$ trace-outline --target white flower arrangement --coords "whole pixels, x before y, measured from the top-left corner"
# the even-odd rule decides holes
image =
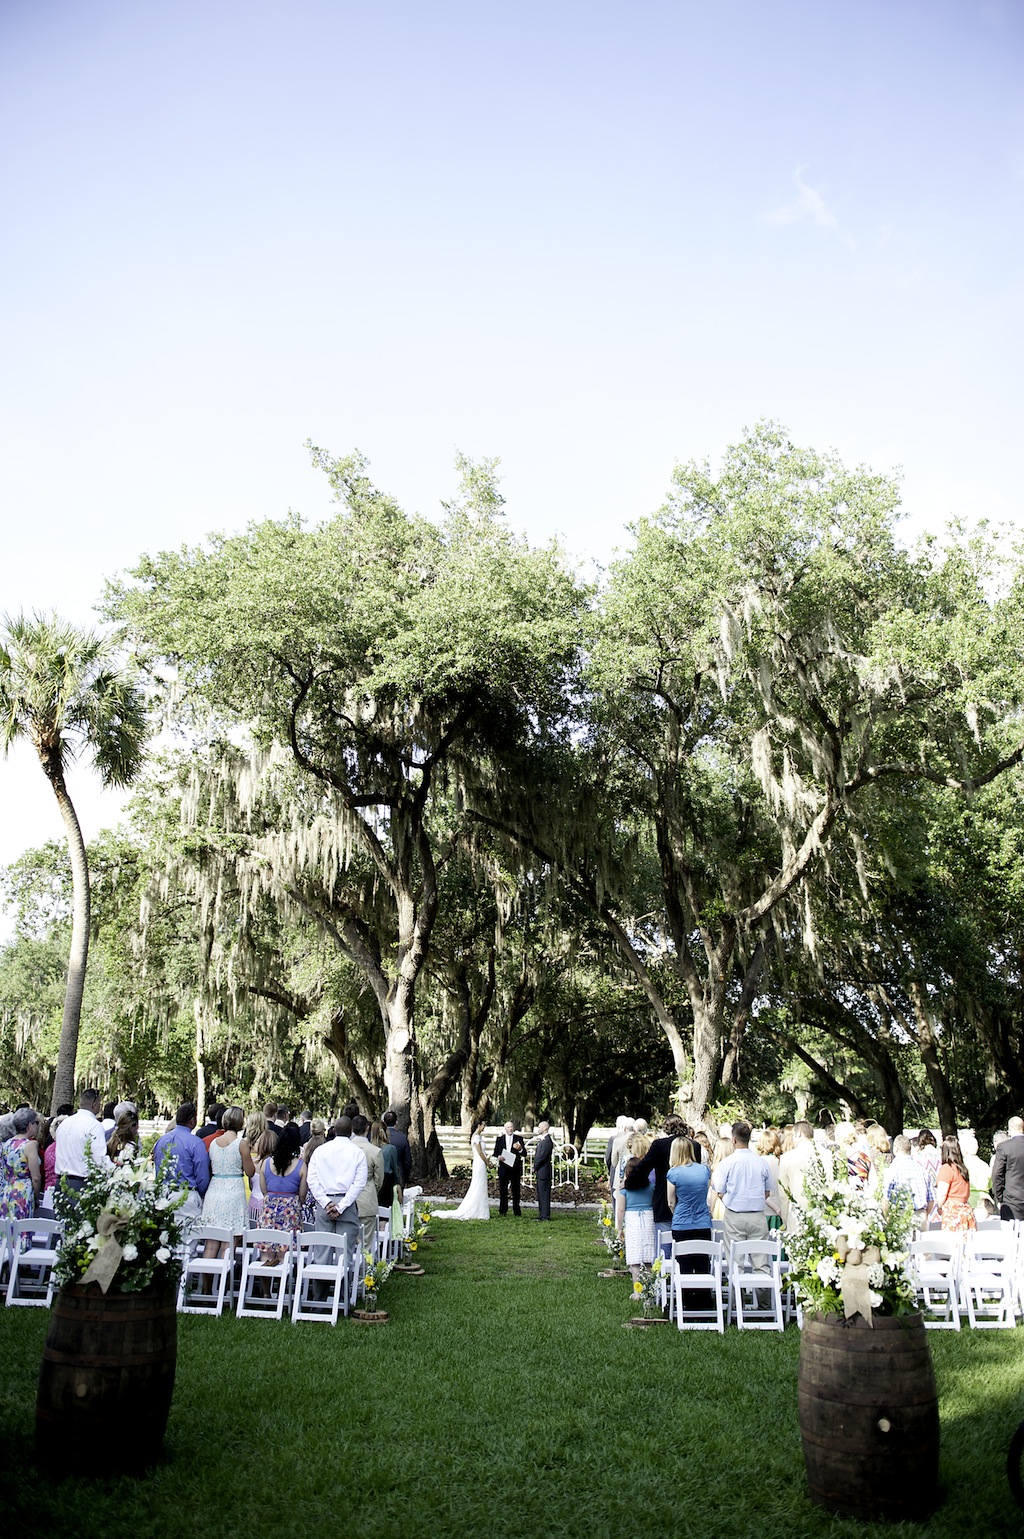
[[[111,1285],[118,1292],[138,1292],[161,1280],[169,1286],[176,1282],[177,1258],[181,1232],[175,1213],[187,1199],[188,1189],[175,1185],[164,1167],[158,1172],[151,1161],[128,1146],[110,1166],[97,1166],[88,1150],[88,1177],[80,1193],[60,1184],[55,1195],[55,1212],[65,1222],[65,1237],[59,1251],[55,1272],[59,1285],[97,1279],[105,1293]]]
[[[908,1314],[916,1309],[916,1282],[909,1256],[909,1238],[914,1216],[907,1194],[887,1204],[848,1176],[845,1151],[822,1147],[806,1172],[803,1201],[794,1204],[799,1213],[797,1227],[786,1236],[785,1245],[790,1264],[790,1277],[805,1308],[827,1314],[844,1314],[843,1288],[849,1261],[864,1266],[870,1309],[884,1315]]]

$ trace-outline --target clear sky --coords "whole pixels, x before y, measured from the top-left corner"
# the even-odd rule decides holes
[[[4,0],[0,7],[0,518],[0,612],[49,607],[88,622],[104,581],[146,551],[294,509],[318,517],[328,500],[302,446],[307,438],[339,454],[359,446],[379,483],[425,514],[452,490],[454,452],[501,456],[510,522],[538,541],[559,532],[574,553],[607,561],[630,520],[660,504],[676,459],[715,457],[760,416],[781,420],[799,441],[884,470],[903,466],[906,508],[914,528],[939,527],[949,514],[1019,520],[1024,206],[1024,4],[1019,0],[736,0],[372,3],[360,0]],[[42,773],[22,755],[0,764],[0,863],[62,828]],[[81,770],[71,781],[89,837],[113,814]]]

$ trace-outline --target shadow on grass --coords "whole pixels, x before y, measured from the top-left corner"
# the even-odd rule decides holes
[[[1024,1411],[1019,1332],[931,1333],[941,1399],[943,1508],[925,1525],[864,1525],[828,1517],[807,1498],[796,1413],[798,1334],[631,1332],[620,1328],[631,1312],[628,1280],[598,1280],[604,1253],[593,1245],[594,1219],[567,1215],[546,1226],[524,1219],[438,1226],[438,1239],[422,1248],[426,1277],[393,1276],[386,1287],[389,1327],[328,1326],[181,1317],[176,1391],[163,1461],[142,1480],[46,1482],[35,1470],[32,1438],[35,1382],[47,1321],[41,1310],[0,1313],[1,1513],[52,1533],[108,1539],[112,1525],[141,1539],[182,1528],[248,1535],[265,1510],[283,1539],[280,1514],[301,1514],[302,1533],[324,1526],[355,1539],[390,1531],[452,1535],[600,1539],[652,1529],[666,1535],[795,1536],[1001,1536],[1022,1532],[1002,1468],[1008,1438]]]

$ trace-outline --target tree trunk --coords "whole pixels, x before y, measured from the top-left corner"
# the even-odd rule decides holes
[[[913,1000],[919,1050],[935,1102],[937,1114],[943,1138],[957,1136],[957,1119],[951,1087],[941,1064],[938,1051],[938,1041],[923,988],[916,982],[910,985],[910,993]]]
[[[91,903],[89,870],[85,844],[78,818],[67,791],[59,759],[41,754],[42,767],[50,780],[66,828],[73,881],[73,922],[60,1041],[51,1102],[51,1116],[59,1105],[75,1102],[76,1061],[89,946]]]

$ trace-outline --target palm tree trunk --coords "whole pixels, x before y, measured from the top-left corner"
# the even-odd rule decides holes
[[[89,872],[85,843],[77,816],[66,787],[61,767],[48,764],[43,758],[43,767],[53,787],[67,833],[73,884],[73,921],[61,1034],[51,1105],[51,1116],[59,1105],[74,1102],[76,1060],[89,945],[91,902]]]

